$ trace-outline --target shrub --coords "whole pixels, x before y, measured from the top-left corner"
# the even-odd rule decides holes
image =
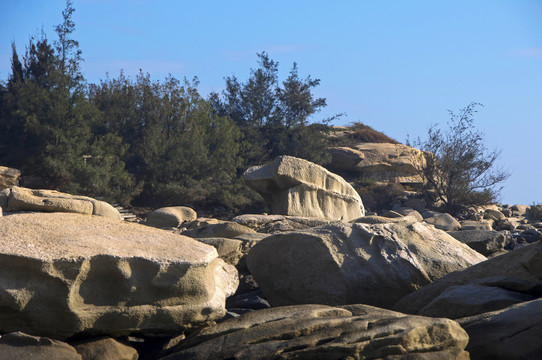
[[[533,203],[528,210],[528,216],[530,220],[542,221],[542,204]]]

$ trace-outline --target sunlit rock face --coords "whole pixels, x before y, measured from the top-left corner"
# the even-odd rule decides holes
[[[22,331],[29,334],[62,339],[81,332],[119,336],[135,332],[150,335],[176,332],[194,325],[221,318],[225,315],[225,298],[234,292],[238,284],[238,276],[235,268],[221,260],[213,247],[179,235],[141,225],[122,222],[96,216],[60,213],[11,214],[0,219],[0,331],[4,333],[15,331]]]
[[[273,214],[313,217],[334,220],[341,220],[346,222],[364,216],[365,212],[361,198],[354,188],[341,177],[330,172],[317,164],[290,156],[279,156],[270,163],[265,165],[252,167],[245,172],[244,177],[248,186],[261,194]]]

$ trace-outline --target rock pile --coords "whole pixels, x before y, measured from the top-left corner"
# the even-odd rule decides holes
[[[0,358],[63,359],[313,359],[542,359],[542,264],[541,223],[531,218],[528,206],[495,206],[479,209],[460,219],[426,209],[423,203],[411,202],[412,208],[397,206],[378,215],[364,216],[364,206],[340,177],[306,161],[284,156],[265,166],[248,170],[246,179],[265,196],[271,208],[286,210],[276,215],[243,214],[230,221],[199,218],[194,210],[183,207],[162,208],[149,215],[143,224],[123,222],[116,216],[96,216],[104,206],[98,200],[50,191],[10,187],[0,192],[0,241]]]

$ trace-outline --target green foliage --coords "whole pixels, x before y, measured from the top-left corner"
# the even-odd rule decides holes
[[[322,163],[327,160],[325,134],[329,129],[325,122],[311,123],[311,117],[326,105],[325,99],[314,97],[312,91],[320,82],[310,77],[301,80],[295,63],[287,79],[278,83],[278,65],[264,53],[259,54],[259,67],[252,70],[247,81],[242,83],[234,77],[226,78],[226,89],[222,95],[213,94],[206,100],[198,93],[198,79],[180,81],[171,76],[162,81],[154,81],[142,71],[135,79],[127,78],[122,71],[117,78],[103,80],[98,84],[87,84],[80,70],[82,55],[77,41],[72,38],[75,27],[72,17],[74,10],[72,2],[68,0],[62,14],[64,22],[54,28],[59,38],[51,44],[42,32],[41,38],[31,38],[21,62],[14,43],[12,47],[12,72],[6,82],[0,82],[0,164],[21,169],[25,177],[39,177],[41,187],[97,197],[111,201],[149,206],[184,205],[235,210],[261,209],[262,198],[243,184],[242,175],[248,166],[265,163],[278,155],[291,155]]]
[[[297,65],[294,63],[287,79],[280,84],[278,80],[278,63],[270,59],[265,52],[258,54],[259,62],[259,68],[251,70],[250,78],[243,84],[235,77],[226,77],[226,88],[221,95],[214,93],[210,95],[210,100],[216,113],[233,119],[243,134],[243,142],[241,146],[244,167],[265,163],[280,155],[290,155],[303,158],[318,163],[324,163],[328,158],[325,141],[322,141],[329,128],[325,123],[332,119],[327,119],[310,125],[309,119],[326,105],[325,98],[315,98],[312,92],[315,87],[319,85],[320,81],[309,76],[303,80],[299,77]]]
[[[495,188],[510,176],[506,171],[496,168],[496,162],[500,154],[498,151],[488,152],[483,143],[483,134],[475,130],[473,122],[473,116],[476,112],[477,103],[471,103],[457,114],[450,111],[450,119],[446,132],[433,125],[428,132],[428,139],[423,142],[419,140],[413,144],[435,156],[426,156],[426,164],[421,171],[427,183],[426,192],[434,201],[442,203],[444,210],[455,213],[471,206],[482,205],[490,203],[495,199],[500,189]]]
[[[530,220],[535,221],[542,221],[542,204],[534,203],[529,207],[528,212],[528,216]]]
[[[0,114],[0,141],[3,145],[0,154],[0,162],[9,166],[20,168],[25,175],[38,176],[43,179],[42,186],[86,195],[105,196],[115,200],[125,197],[133,183],[131,175],[124,170],[124,165],[117,157],[117,153],[122,151],[122,144],[111,135],[99,134],[94,131],[100,115],[86,98],[84,80],[79,71],[80,52],[75,41],[70,38],[74,28],[71,18],[73,11],[72,4],[68,0],[64,13],[64,22],[56,28],[60,38],[52,47],[43,33],[39,39],[31,38],[22,63],[13,44],[12,49],[12,73],[2,94],[2,110]],[[88,162],[86,156],[94,160]]]

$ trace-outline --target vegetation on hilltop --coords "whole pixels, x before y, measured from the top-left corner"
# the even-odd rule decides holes
[[[248,167],[265,163],[280,155],[291,155],[322,164],[329,160],[328,146],[351,146],[364,142],[399,143],[360,121],[345,129],[332,128],[328,123],[342,114],[314,123],[314,117],[326,104],[326,99],[314,97],[313,91],[321,82],[317,79],[300,77],[298,67],[294,63],[287,78],[281,82],[278,77],[278,64],[264,52],[258,54],[258,65],[243,83],[234,76],[225,78],[226,88],[221,94],[213,93],[205,100],[198,91],[198,80],[179,80],[171,76],[162,81],[154,81],[142,70],[133,80],[122,73],[116,78],[107,78],[98,84],[88,84],[80,70],[82,58],[78,42],[72,38],[75,27],[71,17],[74,11],[72,2],[67,0],[62,23],[54,28],[59,38],[52,43],[43,35],[31,38],[22,59],[12,44],[12,70],[7,80],[0,83],[0,164],[21,169],[26,179],[37,178],[36,186],[102,198],[108,201],[154,207],[180,204],[197,207],[214,207],[242,211],[262,211],[261,197],[243,185],[242,174]],[[508,177],[505,172],[492,170],[499,153],[484,150],[481,133],[473,131],[472,121],[475,105],[471,104],[457,115],[453,114],[449,133],[431,127],[428,140],[415,145],[436,155],[422,171],[427,181],[426,193],[435,195],[450,210],[492,201],[498,192],[494,187]]]

